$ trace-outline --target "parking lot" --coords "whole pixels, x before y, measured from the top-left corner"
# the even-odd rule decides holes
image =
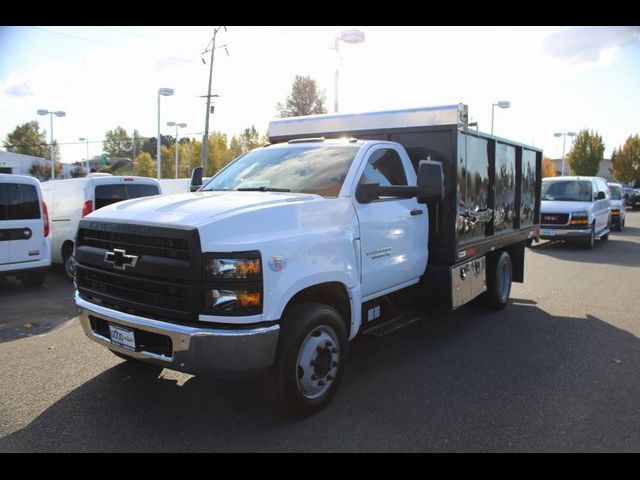
[[[12,279],[0,282],[0,451],[481,451],[587,451],[640,451],[640,306],[637,293],[640,270],[640,212],[627,211],[627,227],[589,251],[570,244],[543,242],[527,250],[525,284],[514,284],[509,307],[494,314],[470,304],[453,313],[436,314],[407,329],[379,339],[357,340],[351,347],[350,365],[337,396],[329,407],[312,418],[302,419],[276,414],[267,406],[257,382],[221,382],[165,370],[157,379],[129,370],[121,360],[87,339],[81,331],[72,297],[73,288],[60,269],[53,270],[42,288],[28,290]]]

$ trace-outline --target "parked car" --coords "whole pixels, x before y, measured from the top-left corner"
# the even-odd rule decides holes
[[[582,242],[586,248],[593,248],[596,239],[607,240],[610,232],[611,215],[610,198],[610,191],[606,181],[600,177],[563,176],[544,178],[542,182],[541,213],[540,223],[541,227],[540,238],[544,239]]]
[[[106,173],[92,173],[85,177],[65,180],[56,180],[45,182],[42,185],[45,200],[50,210],[52,232],[51,239],[52,263],[63,264],[67,275],[70,279],[74,279],[75,267],[74,246],[76,233],[80,220],[94,211],[111,204],[125,200],[161,194],[162,190],[157,179],[152,178],[129,176],[116,176]]]
[[[627,206],[630,206],[633,210],[637,210],[640,209],[640,189],[632,189],[627,199]]]
[[[623,188],[621,184],[617,183],[608,183],[611,195],[610,203],[611,209],[611,226],[620,231],[624,228],[626,215],[626,209],[625,200],[623,197]]]
[[[11,174],[0,174],[0,276],[16,276],[24,285],[33,287],[42,285],[46,279],[46,275],[51,263],[51,248],[48,213],[46,205],[43,200],[42,190],[39,181],[33,177]]]

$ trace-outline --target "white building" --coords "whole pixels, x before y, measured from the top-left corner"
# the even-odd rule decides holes
[[[29,171],[34,164],[42,164],[50,167],[51,163],[50,160],[38,157],[10,152],[0,151],[0,173],[27,175],[27,176],[31,175]],[[61,174],[55,178],[71,178],[71,171],[74,171],[75,166],[63,163],[61,164],[62,170]]]

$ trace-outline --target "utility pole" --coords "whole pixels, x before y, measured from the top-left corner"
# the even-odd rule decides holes
[[[221,27],[227,31],[226,26],[219,26],[214,28],[214,32],[211,42],[210,72],[208,86],[208,92],[206,96],[207,100],[206,106],[205,129],[202,142],[201,155],[201,163],[206,173],[206,166],[208,162],[207,154],[208,148],[208,139],[209,125],[210,107],[211,97],[217,96],[219,95],[211,95],[212,78],[214,58],[216,47],[215,43],[216,41],[216,36]],[[210,50],[205,50],[202,54],[208,53]],[[221,48],[224,47],[226,51],[226,45],[217,48]]]

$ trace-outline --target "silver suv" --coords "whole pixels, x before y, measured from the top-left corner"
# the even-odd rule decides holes
[[[541,239],[576,241],[582,242],[586,248],[593,248],[596,239],[607,240],[610,232],[611,218],[611,208],[610,203],[611,193],[606,181],[600,177],[565,176],[544,178],[542,182],[541,213]]]

